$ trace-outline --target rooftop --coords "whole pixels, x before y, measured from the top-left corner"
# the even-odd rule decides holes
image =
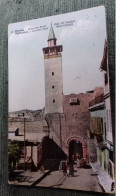
[[[89,102],[89,107],[96,106],[97,104],[97,106],[102,103],[103,103],[103,94],[100,95],[96,97],[92,100]]]
[[[32,141],[32,140],[36,142],[41,142],[43,138],[46,134],[44,132],[40,133],[34,132],[30,132],[32,133],[26,133],[26,139],[25,140]],[[17,136],[13,135],[15,134],[10,134],[9,132],[8,137],[8,139],[12,141],[24,141],[24,136],[22,133]]]

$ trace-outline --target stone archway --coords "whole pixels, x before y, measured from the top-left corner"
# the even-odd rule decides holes
[[[70,137],[67,141],[68,155],[69,153],[69,145],[71,141],[80,141],[82,143],[83,155],[83,159],[86,160],[87,160],[87,146],[84,140],[80,137],[76,136],[77,137]]]

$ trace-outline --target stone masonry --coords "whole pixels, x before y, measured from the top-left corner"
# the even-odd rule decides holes
[[[89,157],[89,145],[87,139],[88,141],[88,133],[90,130],[90,113],[88,109],[89,107],[89,103],[95,96],[99,94],[100,88],[96,88],[94,92],[82,93],[78,94],[64,95],[63,104],[63,113],[59,114],[58,113],[48,114],[46,116],[49,126],[50,131],[49,135],[57,144],[66,154],[68,157],[69,151],[69,145],[71,141],[76,140],[74,141],[79,141],[82,143],[83,153],[83,158],[87,160]],[[72,99],[76,99],[78,100],[78,104],[71,104],[71,100],[74,100]]]

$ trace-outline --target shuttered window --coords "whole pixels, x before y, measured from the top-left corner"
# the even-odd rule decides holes
[[[103,133],[103,118],[99,117],[92,117],[91,120],[91,132],[97,135],[102,135]]]

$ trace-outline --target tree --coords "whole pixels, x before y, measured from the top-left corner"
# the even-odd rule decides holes
[[[8,144],[8,158],[9,172],[14,170],[16,165],[16,163],[20,158],[21,152],[21,148],[19,144],[18,143],[10,142]]]

